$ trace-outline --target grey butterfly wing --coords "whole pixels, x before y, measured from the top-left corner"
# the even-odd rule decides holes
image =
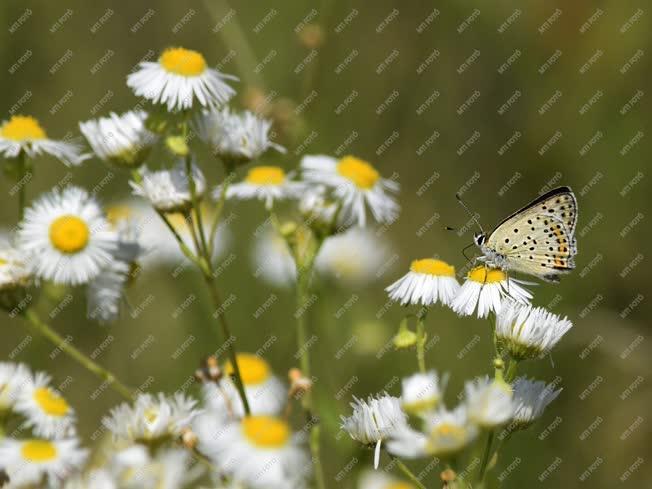
[[[557,281],[561,273],[567,273],[575,267],[574,258],[577,252],[575,233],[577,221],[577,201],[570,187],[560,187],[545,194],[501,222],[487,239],[486,247],[503,257],[506,267],[510,270],[535,276],[544,280]]]

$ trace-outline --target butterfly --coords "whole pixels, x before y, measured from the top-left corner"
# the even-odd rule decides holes
[[[558,282],[561,274],[569,272],[575,268],[574,258],[577,253],[575,233],[578,215],[577,199],[569,187],[563,186],[551,190],[509,216],[499,223],[491,233],[480,232],[474,234],[474,241],[484,256],[478,258],[488,265],[503,269],[531,275],[550,282]]]

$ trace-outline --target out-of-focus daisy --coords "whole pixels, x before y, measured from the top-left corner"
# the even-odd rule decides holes
[[[74,435],[75,431],[74,427],[75,417],[74,410],[58,392],[49,386],[50,380],[49,375],[39,371],[21,390],[14,409],[26,418],[25,426],[32,428],[37,435],[49,438],[64,438]]]
[[[294,284],[296,277],[296,266],[286,242],[273,228],[269,227],[259,231],[255,239],[251,255],[255,278],[259,278],[268,283],[274,286],[281,287],[288,287]]]
[[[363,473],[358,482],[358,489],[415,489],[414,485],[391,476],[380,471],[374,471],[368,470]]]
[[[490,312],[499,313],[504,301],[509,297],[519,302],[526,303],[532,298],[532,294],[520,285],[526,283],[507,276],[505,272],[497,268],[492,268],[481,265],[470,270],[465,281],[459,290],[452,304],[453,310],[463,316],[472,315],[477,308],[477,317],[486,318]]]
[[[79,448],[77,439],[48,440],[40,438],[20,440],[9,438],[0,439],[0,460],[11,481],[10,487],[42,487],[55,486],[72,473],[80,469],[87,458],[87,451]]]
[[[339,230],[344,231],[347,229],[342,220],[342,214],[338,215],[338,206],[337,202],[329,197],[326,187],[321,185],[306,186],[299,203],[299,210],[305,220],[305,224],[321,232],[326,235],[329,235],[335,231]]]
[[[378,278],[381,273],[389,268],[388,263],[390,256],[390,250],[386,241],[378,237],[370,229],[353,228],[344,233],[333,236],[325,241],[316,259],[315,266],[320,273],[353,286],[361,286]]]
[[[156,104],[165,104],[169,111],[183,110],[192,108],[196,101],[203,107],[220,107],[231,99],[236,92],[223,80],[235,80],[236,78],[222,73],[209,67],[203,55],[197,51],[176,47],[166,49],[156,62],[140,62],[138,70],[127,76],[127,84],[137,96],[146,98]]]
[[[430,371],[425,373],[418,373],[406,378],[402,379],[402,387],[401,404],[404,411],[416,414],[435,409],[441,401],[443,396],[443,389],[445,388],[448,378],[445,374],[441,379],[435,371]]]
[[[305,156],[301,161],[302,176],[306,181],[319,185],[325,185],[333,189],[333,193],[341,202],[341,210],[344,222],[366,226],[367,206],[376,222],[383,223],[392,223],[398,215],[399,206],[389,192],[396,193],[399,189],[399,184],[393,180],[382,178],[379,173],[370,163],[352,156],[346,156],[339,160],[328,156],[317,155],[315,156]]]
[[[91,470],[86,473],[79,474],[75,476],[67,478],[62,487],[64,489],[118,489],[117,484],[112,474],[106,469],[102,468]]]
[[[124,290],[129,280],[132,269],[136,262],[145,251],[140,242],[140,231],[136,223],[127,219],[119,220],[116,230],[117,236],[117,247],[113,253],[114,258],[96,278],[89,282],[87,289],[87,314],[89,318],[98,320],[103,323],[109,323],[114,321],[119,317],[121,303],[123,300]]]
[[[449,307],[458,292],[460,287],[455,277],[455,268],[443,261],[427,258],[426,259],[414,260],[411,264],[409,272],[400,279],[385,289],[392,300],[399,302],[403,305],[408,304],[417,304],[429,306],[439,302]]]
[[[134,445],[115,454],[109,465],[116,483],[115,487],[134,489],[158,488],[163,489],[179,489],[187,486],[194,481],[199,474],[197,470],[191,468],[191,454],[187,450],[177,449],[165,449],[159,450],[152,454],[142,445]]]
[[[533,381],[523,377],[518,377],[513,384],[515,410],[512,422],[509,426],[515,429],[524,429],[530,426],[541,417],[545,409],[560,393],[562,389],[555,390],[553,384],[548,385],[542,381]]]
[[[15,404],[22,392],[30,386],[33,382],[31,371],[25,365],[6,362],[0,362],[0,416],[6,415],[7,411],[13,410]]]
[[[286,421],[277,417],[262,415],[252,415],[239,420],[229,422],[221,426],[205,419],[206,423],[196,429],[199,442],[198,448],[203,453],[225,473],[237,481],[242,482],[253,489],[268,489],[303,488],[310,473],[310,460],[302,444],[304,437],[300,434],[294,434]]]
[[[124,403],[113,409],[108,416],[103,419],[103,424],[116,438],[146,443],[152,442],[169,437],[178,437],[184,428],[189,427],[192,419],[199,412],[195,409],[196,401],[179,394],[170,397],[160,393],[156,396],[147,393],[139,395],[133,405]]]
[[[291,198],[298,198],[306,186],[302,183],[291,180],[291,174],[286,174],[282,168],[275,166],[258,166],[250,169],[243,181],[231,185],[227,188],[226,193],[227,198],[232,198],[244,200],[251,199],[256,199],[263,200],[267,209],[271,209],[275,200],[279,200]],[[221,186],[215,189],[213,196],[218,199],[222,191]]]
[[[562,318],[540,307],[533,307],[527,304],[520,304],[509,300],[501,310],[496,319],[496,336],[502,346],[515,360],[537,359],[546,356],[561,339],[565,333],[569,331],[572,326],[571,321],[566,318]]]
[[[192,204],[190,185],[184,162],[180,162],[171,169],[152,171],[144,168],[141,172],[141,182],[129,181],[135,195],[147,198],[154,208],[162,212],[181,212],[190,208]],[[193,163],[192,172],[197,197],[201,199],[206,189],[206,181],[199,167]]]
[[[62,191],[56,190],[44,195],[25,211],[25,215],[17,233],[18,246],[25,255],[28,265],[36,276],[59,284],[76,285],[85,283],[95,277],[112,259],[112,252],[116,246],[115,234],[111,229],[98,204],[85,190],[77,187],[69,187]]]
[[[31,274],[25,262],[25,256],[20,250],[12,247],[0,248],[0,292],[9,289],[22,288],[28,285],[30,281]]]
[[[269,364],[262,358],[256,355],[242,352],[237,354],[237,361],[249,405],[252,413],[258,415],[272,415],[279,414],[287,402],[287,390],[283,383],[273,373]],[[228,361],[224,367],[225,378],[216,384],[210,383],[204,385],[204,397],[207,405],[214,411],[239,418],[244,415],[244,408],[233,378],[234,370],[232,363]]]
[[[465,406],[461,405],[452,411],[441,408],[434,412],[426,413],[424,417],[423,433],[409,428],[400,430],[394,433],[387,443],[387,450],[396,456],[408,458],[420,458],[426,456],[446,457],[456,454],[467,446],[478,434],[477,428],[469,422]]]
[[[498,380],[491,381],[486,377],[473,380],[465,383],[465,399],[469,420],[473,423],[483,428],[492,428],[504,424],[510,420],[514,412],[513,393],[509,385],[503,381]]]
[[[212,147],[213,152],[232,165],[245,163],[257,159],[270,149],[274,149],[280,152],[284,153],[286,149],[270,140],[270,134],[271,122],[260,118],[248,111],[240,113],[232,113],[228,107],[218,111],[204,111],[196,120],[196,128],[201,139]]]
[[[46,153],[53,156],[68,166],[77,166],[90,157],[89,153],[84,155],[79,145],[73,142],[57,141],[48,138],[45,131],[36,119],[30,116],[15,115],[8,121],[4,121],[0,129],[0,154],[7,158],[17,158],[22,151],[30,158]]]
[[[374,467],[377,468],[380,460],[380,450],[382,442],[398,431],[407,429],[407,415],[401,408],[400,399],[385,394],[377,397],[369,397],[366,402],[356,398],[351,405],[354,411],[350,417],[341,416],[342,422],[341,427],[355,440],[367,445],[375,445],[374,460]]]
[[[156,140],[156,136],[145,127],[145,121],[148,115],[143,111],[130,111],[120,115],[113,113],[106,117],[79,123],[79,127],[96,155],[102,160],[119,166],[132,168],[140,166],[146,158],[152,146]]]

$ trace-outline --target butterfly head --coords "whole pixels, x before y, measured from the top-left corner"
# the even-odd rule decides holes
[[[480,233],[476,232],[473,237],[474,241],[474,242],[478,247],[482,247],[485,243],[487,238],[486,233]]]

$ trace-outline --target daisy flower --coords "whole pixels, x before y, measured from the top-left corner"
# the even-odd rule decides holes
[[[201,424],[197,425],[196,432],[199,442],[198,448],[203,453],[226,474],[236,481],[241,482],[254,489],[296,489],[305,487],[305,482],[310,473],[310,459],[302,444],[304,436],[300,434],[294,434],[286,421],[280,418],[264,415],[253,415],[221,425],[204,416]]]
[[[391,300],[398,302],[402,305],[410,304],[428,306],[433,305],[439,302],[445,305],[450,306],[459,290],[460,286],[455,277],[455,268],[443,261],[427,258],[426,259],[414,260],[411,264],[409,272],[400,279],[385,289]]]
[[[366,226],[367,206],[376,222],[383,223],[392,223],[398,215],[399,207],[394,199],[387,192],[397,193],[399,189],[399,184],[393,180],[382,178],[379,173],[370,163],[352,156],[346,156],[339,160],[328,156],[317,155],[302,157],[301,166],[303,179],[311,183],[328,186],[333,190],[334,195],[342,205],[341,211],[344,223]]]
[[[305,220],[305,224],[327,235],[340,230],[345,231],[348,227],[343,224],[341,212],[338,216],[338,206],[337,202],[329,197],[326,187],[322,185],[315,185],[310,187],[306,186],[298,206],[301,213]],[[337,215],[337,223],[335,220]]]
[[[114,321],[118,318],[120,311],[120,306],[123,300],[124,290],[130,278],[132,268],[136,262],[144,253],[145,249],[140,242],[140,231],[135,222],[125,219],[119,221],[116,229],[117,237],[117,246],[113,254],[114,258],[96,278],[89,282],[87,289],[87,316],[92,319],[96,319],[102,323],[109,323]]]
[[[251,259],[254,270],[254,278],[259,278],[271,285],[278,287],[288,287],[293,285],[296,279],[296,266],[285,239],[281,236],[271,226],[261,230],[257,235],[254,244],[251,255]]]
[[[169,213],[187,211],[192,205],[190,185],[184,162],[180,161],[173,169],[167,169],[155,171],[150,171],[146,168],[141,171],[141,182],[129,181],[134,195],[146,198],[157,211]],[[192,170],[196,194],[200,200],[206,189],[205,177],[199,168],[193,163]]]
[[[490,429],[508,422],[511,418],[514,412],[513,393],[509,385],[503,381],[495,380],[491,381],[486,377],[473,380],[465,383],[465,400],[469,420],[480,427]]]
[[[143,111],[130,111],[121,115],[110,113],[109,117],[86,121],[79,124],[80,129],[95,153],[102,160],[123,167],[132,168],[140,166],[147,156],[156,140],[156,135],[149,131],[144,125],[148,115]]]
[[[440,379],[435,371],[430,371],[425,373],[417,373],[409,377],[402,379],[402,386],[401,405],[404,411],[415,414],[435,409],[442,401],[443,391],[448,379],[447,374]]]
[[[199,412],[195,409],[196,401],[179,394],[170,397],[160,393],[156,396],[149,394],[140,394],[133,405],[123,403],[112,410],[109,415],[102,420],[103,424],[116,438],[146,443],[169,437],[178,437],[184,428],[189,427],[193,418]]]
[[[287,390],[285,386],[272,372],[270,365],[263,359],[257,355],[246,353],[238,353],[236,357],[248,402],[252,413],[258,415],[275,415],[281,412],[287,401]],[[244,415],[244,408],[233,378],[234,370],[232,363],[228,361],[224,366],[225,377],[216,384],[210,383],[204,385],[204,398],[207,406],[216,412],[240,418]]]
[[[85,283],[97,276],[100,272],[112,259],[111,253],[116,247],[115,233],[111,230],[98,203],[83,189],[72,186],[61,191],[55,190],[41,197],[30,207],[26,209],[24,219],[19,225],[17,236],[18,246],[27,258],[30,269],[37,277],[60,284],[77,285]]]
[[[508,277],[506,273],[500,269],[487,267],[482,265],[470,270],[463,285],[462,285],[452,303],[452,309],[460,315],[465,316],[472,315],[476,309],[478,318],[486,318],[490,312],[499,313],[503,303],[508,296],[519,302],[526,303],[532,298],[532,294],[520,285],[528,283]]]
[[[115,480],[115,487],[140,488],[178,489],[186,487],[196,479],[199,473],[191,468],[191,452],[181,449],[162,449],[151,455],[145,446],[139,445],[134,445],[115,454],[109,466]]]
[[[81,468],[86,460],[88,451],[79,448],[77,439],[48,440],[39,438],[20,440],[9,438],[5,438],[0,441],[0,459],[11,481],[10,487],[24,487],[29,486],[38,487],[55,486],[68,476]]]
[[[233,198],[242,200],[255,199],[263,200],[267,209],[271,209],[275,200],[298,198],[304,190],[305,186],[302,182],[291,181],[292,174],[286,174],[282,168],[275,166],[258,166],[250,169],[242,182],[236,183],[229,186],[226,191],[226,197],[229,199]],[[222,191],[222,187],[217,187],[213,195],[215,199],[219,199]]]
[[[49,386],[50,377],[42,372],[38,372],[33,379],[22,388],[15,404],[15,411],[23,415],[26,419],[24,426],[32,428],[36,435],[50,438],[64,438],[74,435],[75,414],[73,409],[63,397],[55,390]]]
[[[199,137],[212,148],[213,152],[230,164],[242,164],[257,159],[271,148],[284,154],[286,149],[270,140],[271,121],[257,117],[252,112],[232,113],[228,107],[218,111],[205,111],[196,119],[195,124]]]
[[[544,381],[533,381],[523,377],[518,377],[513,384],[515,410],[512,423],[516,429],[524,429],[530,426],[541,417],[545,409],[560,393],[562,389],[554,390],[554,384],[547,385]]]
[[[352,228],[344,233],[331,236],[325,241],[320,250],[315,262],[316,269],[322,274],[352,286],[361,286],[378,278],[380,274],[389,268],[388,263],[390,256],[390,250],[386,241],[379,238],[370,229],[360,228]]]
[[[413,484],[403,481],[380,471],[376,471],[366,470],[359,479],[357,487],[360,489],[417,489]]]
[[[23,288],[29,284],[31,278],[31,274],[25,262],[25,257],[20,250],[12,247],[0,248],[0,292],[17,288]]]
[[[13,410],[14,406],[24,389],[33,383],[31,371],[25,365],[5,362],[0,362],[0,418],[9,411]]]
[[[80,146],[75,143],[49,139],[45,131],[36,119],[30,116],[15,115],[8,121],[4,121],[0,129],[0,154],[7,158],[17,158],[22,151],[30,158],[46,153],[53,156],[68,166],[77,166],[91,156],[87,154],[83,154]]]
[[[408,429],[406,413],[401,410],[400,399],[385,394],[377,397],[369,397],[366,402],[356,398],[351,405],[354,411],[350,417],[341,416],[342,423],[341,427],[355,440],[367,445],[375,445],[374,460],[374,467],[377,468],[380,460],[380,450],[382,442],[398,431]]]
[[[138,97],[144,97],[153,103],[166,105],[168,111],[184,110],[193,108],[195,101],[204,107],[218,107],[229,101],[236,93],[224,80],[233,80],[237,78],[222,73],[209,67],[203,55],[197,51],[176,47],[166,49],[156,62],[140,62],[138,70],[127,77],[127,84]]]
[[[478,429],[470,423],[465,405],[461,405],[452,411],[441,408],[436,411],[424,414],[423,432],[416,431],[408,427],[393,433],[387,443],[387,450],[394,455],[406,458],[419,458],[429,456],[444,458],[454,455],[463,449],[477,437]]]
[[[501,310],[496,319],[496,336],[501,345],[508,351],[511,357],[517,360],[538,359],[547,355],[561,339],[565,333],[571,329],[572,323],[566,317],[562,318],[540,307],[535,307],[510,301]]]

